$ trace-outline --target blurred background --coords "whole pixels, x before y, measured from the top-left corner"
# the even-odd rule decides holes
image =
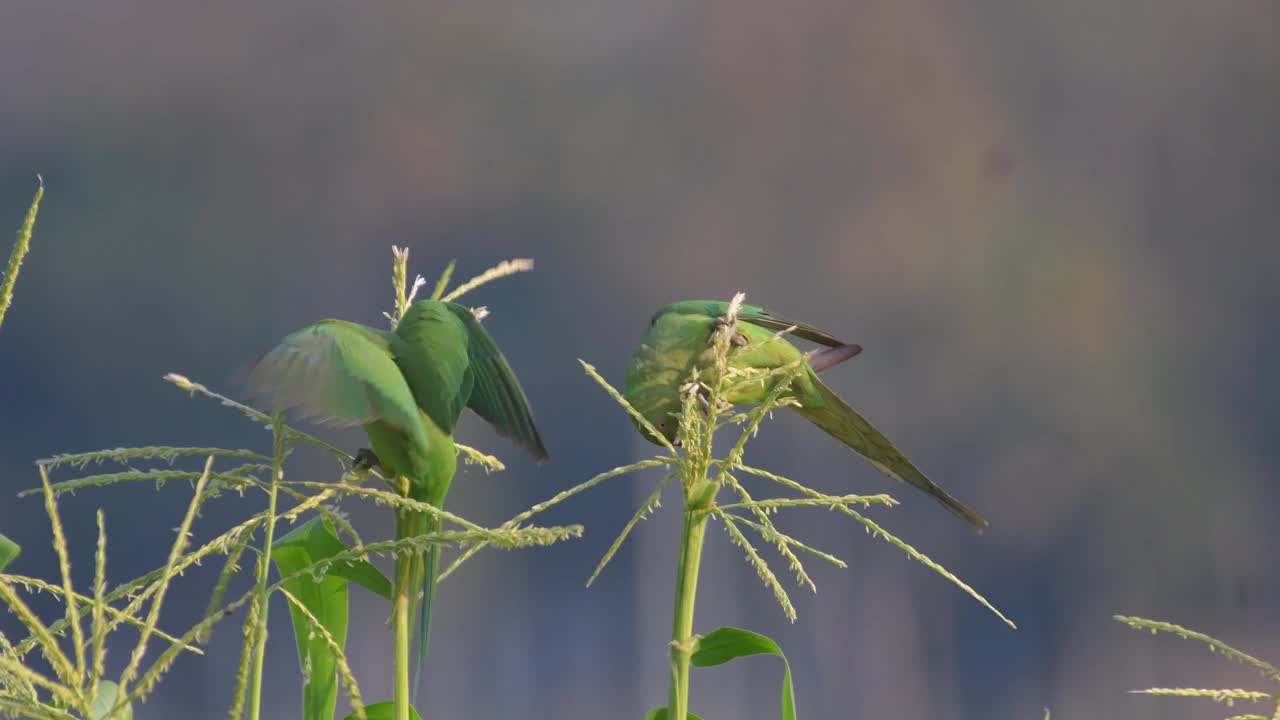
[[[1018,718],[1214,718],[1220,707],[1126,694],[1148,685],[1262,686],[1255,673],[1185,641],[1136,633],[1110,620],[1116,612],[1175,620],[1270,659],[1280,658],[1280,580],[1276,573],[1280,338],[1272,313],[1280,300],[1280,8],[1269,2],[1060,3],[837,2],[465,3],[234,2],[210,4],[5,0],[0,22],[0,228],[17,228],[41,172],[48,187],[34,242],[0,339],[0,530],[26,547],[16,571],[56,577],[42,501],[14,495],[39,483],[31,461],[54,453],[143,444],[269,447],[263,430],[159,380],[169,370],[235,394],[234,374],[286,333],[325,316],[378,324],[391,305],[391,244],[412,248],[412,270],[433,279],[452,257],[463,279],[509,257],[535,257],[538,268],[468,295],[523,379],[554,461],[538,467],[471,417],[459,437],[508,461],[506,473],[461,470],[450,509],[491,525],[575,483],[653,451],[576,363],[583,357],[616,383],[653,310],[673,299],[747,297],[865,346],[865,353],[827,379],[946,488],[992,521],[978,537],[925,498],[886,479],[798,417],[780,415],[748,450],[748,461],[835,491],[894,493],[904,504],[873,515],[972,584],[1020,624],[1014,632],[938,576],[834,513],[803,509],[780,515],[780,526],[850,561],[848,570],[812,564],[819,594],[793,590],[800,620],[791,625],[721,530],[709,533],[696,628],[735,624],[774,636],[791,659],[803,718]],[[635,717],[664,701],[679,512],[673,489],[591,589],[582,587],[596,562],[659,476],[618,479],[541,517],[542,523],[585,523],[585,538],[548,549],[480,555],[441,586],[426,692],[438,718]],[[176,484],[80,492],[63,504],[80,583],[91,580],[94,510],[105,508],[113,584],[162,564],[191,490]],[[223,718],[229,707],[242,617],[221,626],[206,658],[184,658],[137,716]],[[708,718],[775,718],[780,667],[762,657],[693,673],[693,710]],[[367,700],[391,697],[385,605],[357,590],[349,650]],[[278,602],[272,613],[266,717],[296,717],[301,691],[287,614]],[[184,628],[206,603],[217,562],[175,585],[163,624]],[[195,527],[208,538],[261,503],[252,498],[211,504]],[[345,503],[366,538],[390,537],[386,512]],[[292,478],[337,479],[332,461],[300,451]],[[352,451],[365,443],[362,432],[317,432]],[[118,673],[133,639],[123,632],[110,658]]]

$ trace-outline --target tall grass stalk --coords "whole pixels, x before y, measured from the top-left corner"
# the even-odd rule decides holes
[[[268,637],[268,614],[269,608],[267,584],[270,571],[270,550],[273,546],[276,521],[278,491],[283,471],[282,467],[285,451],[282,415],[278,412],[272,417],[273,450],[265,525],[265,539],[256,570],[256,583],[257,593],[254,603],[257,619],[253,641],[253,664],[249,693],[248,716],[250,720],[259,720],[261,708],[261,698],[266,645]]]
[[[693,632],[694,612],[702,547],[709,515],[687,508],[684,513],[684,519],[677,576],[671,647],[671,678],[669,698],[669,718],[685,718],[688,712],[689,696],[689,673],[692,654],[696,649],[696,639]]]
[[[412,612],[410,595],[415,586],[412,580],[414,562],[412,555],[400,555],[396,562],[396,592],[393,611],[394,619],[394,684],[393,693],[394,711],[396,720],[409,720],[412,690],[410,681]]]
[[[410,709],[412,703],[411,654],[414,606],[414,592],[418,585],[415,581],[416,554],[401,554],[396,557],[395,566],[393,609],[394,652],[393,657],[393,710],[395,720],[411,720]],[[393,247],[393,285],[395,292],[394,312],[386,315],[393,331],[406,314],[418,291],[426,282],[422,276],[415,276],[411,289],[407,285],[409,249]],[[409,500],[409,484],[407,478],[389,478],[402,499]],[[432,294],[442,292],[452,274],[455,263],[450,262]],[[403,515],[402,511],[396,510],[397,518]]]
[[[687,717],[689,700],[689,674],[692,656],[697,649],[698,638],[692,632],[702,549],[707,522],[711,516],[707,511],[713,506],[718,485],[708,478],[713,448],[714,432],[719,415],[728,407],[721,399],[727,372],[727,357],[742,297],[738,295],[730,305],[725,321],[710,341],[715,350],[715,372],[707,386],[693,378],[686,387],[684,406],[680,421],[680,437],[687,447],[681,469],[684,492],[684,514],[677,571],[670,652],[671,681],[669,695],[668,717],[683,720]],[[705,389],[707,400],[699,413],[698,402]],[[790,378],[778,384],[789,385]]]

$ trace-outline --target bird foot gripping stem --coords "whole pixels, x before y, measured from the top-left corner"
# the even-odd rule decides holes
[[[370,448],[359,448],[355,454],[352,469],[355,470],[370,470],[374,468],[381,469],[381,464],[376,454]]]
[[[361,473],[367,473],[375,468],[385,473],[385,469],[374,451],[368,448],[360,448],[355,453],[351,470],[353,476],[359,477]],[[385,477],[386,481],[391,490],[403,496],[408,497],[408,482],[406,478],[395,478]]]

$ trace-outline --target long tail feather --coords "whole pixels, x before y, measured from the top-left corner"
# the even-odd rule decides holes
[[[804,417],[860,455],[883,473],[896,480],[908,483],[922,490],[979,532],[989,524],[985,519],[961,503],[925,476],[884,436],[814,375],[813,384],[822,401],[811,406],[795,408]]]
[[[433,545],[422,554],[421,576],[422,590],[421,608],[418,626],[418,648],[412,693],[412,701],[416,704],[425,665],[428,658],[432,616],[440,559],[441,549],[439,545]],[[428,516],[423,518],[423,533],[434,532],[439,529],[439,521],[434,517]]]

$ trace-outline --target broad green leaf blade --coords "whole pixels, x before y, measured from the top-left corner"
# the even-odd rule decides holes
[[[390,600],[392,595],[392,586],[390,580],[377,568],[364,559],[350,563],[337,563],[328,570],[329,574],[346,579],[385,599]]]
[[[645,720],[667,720],[669,707],[660,707],[652,710],[647,714]],[[690,712],[691,713],[687,713],[687,720],[702,720],[700,717]]]
[[[337,658],[325,639],[311,630],[311,625],[302,611],[290,602],[290,611],[303,679],[304,720],[332,720],[336,709],[338,689]],[[340,647],[345,648],[348,618],[348,580],[331,572],[318,581],[305,575],[286,582],[285,587],[317,620]],[[325,518],[318,516],[295,529],[275,543],[271,554],[282,576],[288,576],[344,548],[332,526]]]
[[[784,673],[781,694],[781,708],[783,720],[796,720],[794,694],[789,664],[776,642],[766,636],[739,628],[723,627],[699,639],[698,648],[691,658],[691,665],[698,667],[705,667],[719,665],[736,658],[762,654],[774,655],[782,659],[784,666]]]
[[[367,720],[394,720],[394,702],[382,702],[373,705],[365,706]],[[420,716],[412,706],[409,709],[411,720],[421,720]],[[343,720],[357,720],[357,716],[353,713],[346,716]]]
[[[98,691],[90,707],[90,720],[104,720],[107,716],[108,711],[117,703],[118,687],[114,682],[104,680],[99,683]],[[112,720],[132,720],[132,713],[131,704],[126,704],[121,710],[111,716]]]
[[[0,572],[21,553],[21,548],[16,544],[0,533]]]
[[[316,517],[294,529],[275,543],[276,548],[299,546],[305,548],[311,557],[311,563],[350,549],[338,537],[330,521],[319,522],[322,518]],[[366,560],[337,562],[327,569],[327,574],[346,579],[390,601],[392,594],[392,584],[385,574]]]

